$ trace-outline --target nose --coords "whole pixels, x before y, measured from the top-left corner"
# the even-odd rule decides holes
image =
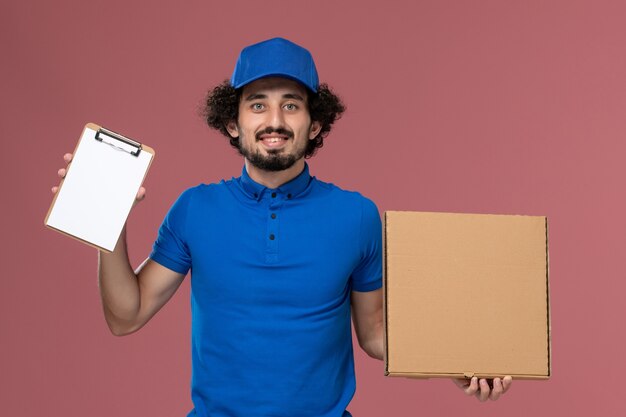
[[[279,106],[274,106],[269,113],[269,119],[268,121],[270,126],[276,129],[279,128],[284,128],[285,124],[285,121],[283,112],[281,107]]]

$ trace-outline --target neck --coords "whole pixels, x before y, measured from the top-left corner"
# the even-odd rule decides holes
[[[303,170],[305,165],[304,158],[301,158],[291,167],[285,170],[279,171],[265,171],[254,166],[245,158],[245,163],[246,171],[252,180],[269,188],[275,189],[288,182],[300,174]]]

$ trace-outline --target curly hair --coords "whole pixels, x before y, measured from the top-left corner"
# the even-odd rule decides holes
[[[238,112],[242,89],[235,89],[227,79],[208,92],[201,114],[211,128],[216,129],[229,139],[232,146],[239,151],[240,147],[239,138],[233,137],[227,131],[226,126],[229,122],[238,120]],[[308,90],[307,103],[311,121],[318,121],[321,125],[321,129],[317,136],[308,142],[305,152],[305,158],[311,158],[323,144],[324,138],[330,133],[333,123],[340,118],[346,108],[340,98],[331,91],[327,84],[323,83],[319,87],[316,94]]]

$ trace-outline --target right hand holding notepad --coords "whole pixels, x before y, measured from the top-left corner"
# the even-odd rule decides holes
[[[73,155],[70,153],[66,153],[63,157],[66,163],[66,168],[59,169],[57,173],[60,178],[64,178],[67,172],[67,166],[71,162]],[[146,193],[146,189],[144,187],[140,187],[136,197],[134,205],[141,201],[145,198]],[[53,194],[56,194],[60,186],[53,186],[51,190]]]

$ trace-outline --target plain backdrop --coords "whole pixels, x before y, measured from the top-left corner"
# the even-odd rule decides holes
[[[626,65],[626,3],[619,1],[528,0],[424,1],[134,1],[2,0],[0,7],[0,122],[2,185],[0,305],[0,414],[8,416],[184,416],[190,410],[190,340],[189,282],[185,282],[170,302],[141,332],[120,339],[110,334],[103,319],[96,279],[97,251],[43,227],[64,152],[72,151],[85,123],[94,121],[152,146],[157,154],[146,182],[148,197],[132,213],[128,224],[131,261],[137,266],[148,254],[162,219],[175,198],[187,187],[240,175],[243,161],[219,134],[207,128],[197,112],[208,89],[230,76],[241,47],[279,35],[306,46],[314,54],[321,78],[343,98],[349,108],[310,165],[313,176],[373,198],[379,209],[547,215],[549,219],[553,378],[547,381],[517,381],[502,400],[483,404],[466,396],[449,381],[384,378],[383,364],[356,350],[357,391],[349,409],[356,417],[435,415],[527,416],[531,415],[614,416],[624,411],[620,384],[626,371],[623,294],[625,237]]]

